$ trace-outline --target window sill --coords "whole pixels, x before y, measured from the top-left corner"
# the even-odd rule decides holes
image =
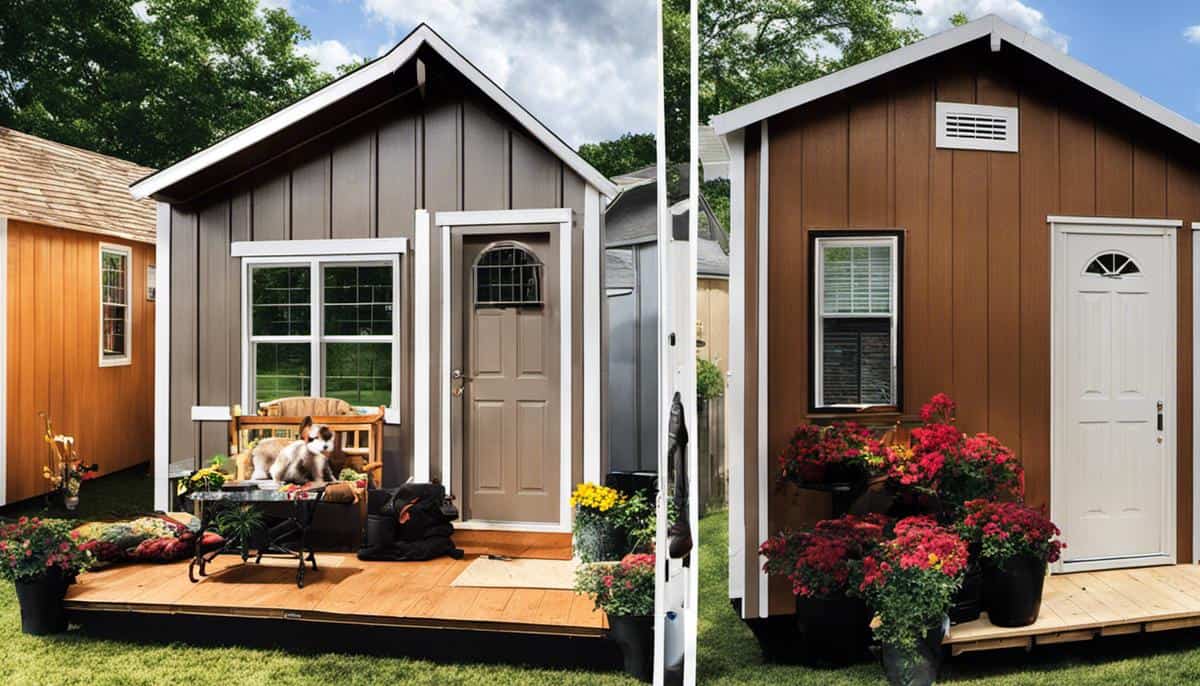
[[[809,421],[832,420],[853,420],[862,423],[876,423],[906,421],[913,419],[904,415],[899,408],[888,406],[870,406],[861,408],[847,407],[825,407],[813,408],[807,413],[805,418]]]
[[[102,368],[107,367],[131,366],[132,362],[130,356],[121,358],[101,359],[98,366]]]

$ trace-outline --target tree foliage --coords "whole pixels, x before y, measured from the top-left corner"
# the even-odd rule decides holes
[[[730,226],[730,179],[711,179],[700,183],[700,190],[723,229],[728,233]]]
[[[662,105],[665,113],[666,147],[666,158],[672,162],[687,162],[690,156],[690,126],[691,118],[690,101],[691,49],[689,0],[663,0],[663,50],[664,96]]]
[[[657,154],[655,136],[649,133],[627,133],[616,139],[594,143],[584,143],[578,149],[579,154],[606,177],[612,177],[631,172],[655,164]]]
[[[707,122],[711,116],[901,47],[922,37],[918,30],[897,28],[895,17],[920,13],[914,0],[701,0],[699,7],[700,119]]]
[[[283,9],[260,9],[257,0],[146,0],[135,14],[133,0],[10,0],[0,5],[0,123],[36,135],[157,167],[168,165],[248,125],[324,84],[330,77],[318,70],[316,62],[298,53],[296,43],[312,38],[310,32]]]

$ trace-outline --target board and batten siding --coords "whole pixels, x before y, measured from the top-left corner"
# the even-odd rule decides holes
[[[155,263],[154,246],[94,234],[8,219],[7,342],[7,484],[5,496],[8,504],[51,491],[42,471],[49,455],[43,439],[44,427],[39,411],[49,414],[57,433],[75,436],[77,450],[86,462],[99,464],[101,476],[146,462],[153,458],[154,304],[146,299],[146,267]],[[99,254],[101,242],[126,246],[131,249],[131,364],[100,368],[100,279]]]
[[[777,455],[794,426],[829,416],[810,414],[810,240],[813,229],[901,229],[904,233],[901,285],[902,415],[911,419],[932,394],[945,391],[959,403],[958,424],[967,432],[989,431],[1017,452],[1026,470],[1027,500],[1034,506],[1050,505],[1050,215],[1178,219],[1187,227],[1200,218],[1200,180],[1193,144],[1087,90],[1017,51],[991,52],[984,42],[968,45],[847,91],[768,119],[768,335],[769,395],[766,409],[757,403],[757,257],[759,173],[759,125],[748,127],[745,138],[745,451],[745,539],[748,552],[761,543],[758,508],[768,507],[768,534],[828,516],[828,498],[774,489]],[[1192,560],[1192,232],[1182,229],[1177,236],[1178,283],[1177,436],[1177,552],[1180,562]],[[1019,107],[1020,152],[1014,153],[937,149],[934,144],[934,103],[938,100]],[[744,603],[757,617],[759,558],[746,554]],[[770,580],[769,613],[783,614],[795,611],[786,579]],[[758,454],[756,426],[759,411],[768,412],[766,454]],[[760,503],[759,459],[769,465],[768,503]]]
[[[224,422],[193,423],[189,412],[194,405],[225,406],[241,402],[241,259],[229,257],[230,241],[404,237],[409,240],[409,255],[401,258],[401,374],[400,423],[385,428],[384,478],[387,484],[403,483],[413,472],[413,403],[428,402],[434,435],[440,425],[442,384],[431,384],[429,399],[414,399],[414,374],[413,363],[414,211],[483,210],[566,207],[573,210],[572,265],[583,264],[585,181],[482,96],[468,93],[405,98],[382,112],[329,132],[270,166],[231,180],[193,205],[171,208],[171,262],[170,457],[175,461],[227,453]],[[572,379],[583,379],[582,345],[573,350]],[[440,326],[430,331],[431,361],[440,360]],[[582,479],[582,441],[575,442],[573,480]],[[440,477],[439,441],[432,441],[431,476]],[[573,302],[583,302],[581,271],[573,276]],[[582,426],[582,392],[575,393],[574,426]],[[436,312],[441,301],[440,279],[433,279],[431,297]],[[581,340],[582,308],[572,314],[576,340]],[[441,264],[440,240],[433,241],[431,264]]]

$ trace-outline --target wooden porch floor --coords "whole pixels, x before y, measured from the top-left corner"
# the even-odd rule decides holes
[[[440,628],[582,637],[600,637],[608,626],[603,612],[594,611],[592,600],[568,590],[454,587],[450,585],[477,555],[469,554],[462,561],[445,558],[424,562],[364,562],[349,553],[318,553],[318,570],[308,572],[304,589],[295,587],[295,564],[243,565],[237,556],[222,556],[209,565],[209,576],[194,585],[187,577],[187,563],[126,565],[84,574],[68,593],[65,606],[72,611],[175,614],[281,619],[411,628]]]
[[[954,626],[945,640],[955,655],[971,651],[1019,647],[1087,640],[1096,637],[1187,628],[1200,626],[1200,565],[1181,565],[1054,575],[1046,578],[1041,609],[1037,622],[1027,627],[1005,628],[993,626],[984,615],[979,620]]]

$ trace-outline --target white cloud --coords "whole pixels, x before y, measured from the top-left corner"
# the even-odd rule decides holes
[[[654,132],[657,79],[657,47],[654,0],[596,0],[585,3],[547,3],[539,0],[362,0],[364,13],[372,21],[382,23],[399,39],[418,23],[425,22],[572,146],[614,137],[626,132]]]
[[[336,72],[340,66],[360,59],[360,56],[353,52],[338,40],[326,40],[320,42],[298,46],[299,53],[315,60],[321,70],[331,74]]]
[[[993,14],[1034,36],[1053,45],[1064,53],[1068,51],[1069,37],[1051,28],[1042,12],[1018,0],[917,0],[916,4],[923,14],[912,19],[905,18],[927,35],[942,31],[950,27],[950,18],[958,12],[964,12],[968,18],[973,20],[989,14]]]
[[[1186,40],[1191,43],[1200,43],[1200,25],[1194,25],[1185,29],[1183,34]]]

